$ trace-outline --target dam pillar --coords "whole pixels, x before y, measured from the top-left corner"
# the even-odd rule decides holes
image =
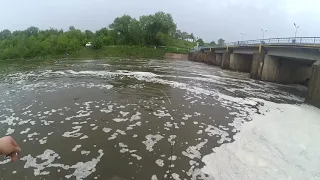
[[[279,73],[279,67],[280,65],[279,58],[274,56],[266,55],[265,56],[262,71],[261,76],[261,80],[265,81],[276,82],[277,82],[277,77]]]
[[[221,69],[229,69],[230,67],[230,52],[224,52],[222,55]]]
[[[205,52],[201,52],[200,55],[200,62],[205,62],[206,58],[206,53]]]
[[[308,89],[308,94],[306,100],[306,102],[319,108],[320,108],[320,61],[316,61],[312,66],[312,68],[309,82]]]
[[[197,55],[196,56],[195,61],[197,62],[201,62],[201,53],[199,52],[195,54]]]
[[[222,60],[222,54],[218,53],[220,54],[216,53],[215,56],[215,64],[213,65],[220,66],[221,66]]]
[[[189,61],[193,61],[193,57],[194,53],[189,52],[188,55],[188,59]]]
[[[210,51],[211,52],[207,52],[206,59],[206,63],[211,65],[215,64],[215,54],[214,53]]]
[[[251,67],[250,74],[250,78],[260,80],[261,78],[261,73],[262,71],[264,58],[265,54],[263,53],[254,53],[253,56]]]
[[[274,56],[266,55],[265,56],[264,61],[262,67],[262,71],[261,80],[266,81],[275,82],[285,84],[294,84],[292,83],[301,84],[306,84],[310,77],[312,68],[312,64],[314,61],[299,60],[295,59],[282,58]]]
[[[244,72],[250,72],[252,63],[252,55],[244,54],[237,54],[234,53],[230,54],[230,69],[235,71]]]

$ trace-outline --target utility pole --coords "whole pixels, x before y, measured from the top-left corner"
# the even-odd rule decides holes
[[[264,37],[261,39],[264,39],[265,32],[267,32],[267,30],[261,29],[262,33],[262,37]]]
[[[244,36],[247,34],[244,33],[240,33],[242,36],[242,42],[244,38]]]
[[[296,22],[295,24],[294,22],[295,30],[295,41],[297,36],[297,31],[300,26],[297,26]]]

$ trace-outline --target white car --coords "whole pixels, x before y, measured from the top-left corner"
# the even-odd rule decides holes
[[[86,47],[91,47],[92,46],[92,42],[88,42],[85,46]]]

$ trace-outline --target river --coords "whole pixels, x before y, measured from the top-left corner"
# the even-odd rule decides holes
[[[288,168],[270,172],[274,165],[266,157],[264,162],[255,161],[264,155],[258,151],[249,158],[247,151],[233,152],[231,156],[226,153],[228,148],[235,150],[254,145],[261,147],[253,138],[249,140],[242,137],[260,137],[259,133],[270,124],[263,119],[274,112],[292,114],[303,108],[312,110],[317,118],[318,112],[315,108],[302,104],[308,88],[298,85],[282,85],[252,80],[248,74],[229,71],[199,63],[175,60],[134,60],[110,58],[106,60],[70,60],[48,61],[2,61],[0,71],[0,110],[1,136],[9,135],[15,138],[23,150],[19,162],[13,163],[3,157],[0,162],[2,179],[45,179],[49,180],[64,179],[101,179],[106,180],[135,179],[142,180],[147,179],[249,179],[260,174],[263,179],[273,179],[269,177],[280,177],[279,173],[290,171],[300,175],[313,177],[317,170],[310,172],[296,170],[288,164]],[[307,126],[305,131],[318,134],[319,123],[313,122],[311,131]],[[245,167],[265,164],[264,168],[269,168],[268,173],[260,169],[255,170]],[[264,134],[264,138],[270,138],[279,125],[271,122],[270,132],[274,132],[271,136]],[[299,165],[302,169],[310,165],[319,165],[319,160]],[[246,162],[237,160],[231,161],[237,154],[242,157],[247,157]],[[242,133],[251,131],[255,128],[259,130],[254,135]],[[265,147],[275,146],[272,142],[266,141]],[[285,127],[280,127],[278,131],[287,132]],[[257,123],[267,122],[259,126],[254,126],[255,120]],[[312,146],[313,140],[310,136],[308,145]],[[254,174],[241,174],[246,170]],[[227,162],[232,163],[232,168],[228,167]],[[289,149],[285,147],[281,152],[285,152]],[[278,140],[288,134],[284,133]]]

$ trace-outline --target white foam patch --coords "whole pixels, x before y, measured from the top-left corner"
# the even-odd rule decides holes
[[[27,137],[30,138],[34,136],[39,135],[39,133],[35,132],[34,133],[28,134]]]
[[[142,158],[143,157],[136,155],[138,154],[133,154],[138,151],[136,150],[130,150],[127,145],[121,142],[120,141],[119,146],[120,148],[121,146],[120,153],[130,153],[130,155],[138,160],[141,160]]]
[[[73,116],[65,118],[65,120],[69,121],[70,120],[76,118],[86,117],[90,116],[93,111],[89,111],[90,107],[90,105],[88,105],[92,102],[87,102],[83,103],[86,105],[86,110],[82,110],[78,111],[76,116]]]
[[[175,135],[170,135],[168,139],[168,142],[172,145],[176,144],[175,143],[174,139],[178,136]]]
[[[18,117],[16,117],[12,115],[13,116],[5,116],[6,119],[1,121],[0,122],[1,123],[5,124],[5,123],[11,126],[17,125],[16,124],[17,122],[20,123],[19,120],[21,119]]]
[[[118,122],[123,122],[129,120],[126,118],[114,118],[113,121]]]
[[[129,152],[129,149],[127,148],[128,146],[122,143],[119,143],[119,147],[121,147],[120,152],[121,153]]]
[[[131,116],[130,121],[140,120],[141,119],[141,115],[140,117],[141,113],[140,112],[136,112],[136,114],[132,115],[132,118]]]
[[[6,164],[10,162],[12,160],[10,159],[4,159],[6,160],[0,161],[0,164]]]
[[[182,117],[183,120],[187,120],[193,116],[191,115],[185,114],[184,117]]]
[[[108,108],[109,109],[104,108],[99,111],[106,113],[111,113],[113,110],[113,105],[109,105]]]
[[[126,112],[120,111],[120,114],[124,117],[125,117],[131,112]]]
[[[141,160],[142,158],[142,157],[136,154],[131,154],[131,156],[136,158],[137,160]]]
[[[145,136],[146,137],[146,141],[142,141],[144,142],[142,143],[146,145],[146,149],[150,152],[154,150],[153,147],[157,142],[164,138],[164,137],[158,134],[154,135],[150,134]]]
[[[81,140],[84,139],[90,138],[86,135],[85,135],[80,138]]]
[[[114,86],[112,85],[110,85],[100,84],[89,83],[84,85],[83,84],[80,86],[85,86],[87,88],[91,88],[96,87],[102,89],[110,89]]]
[[[158,110],[156,111],[158,112],[153,112],[153,115],[159,117],[157,118],[167,117],[171,117],[171,115],[170,114],[165,112],[166,111]]]
[[[90,151],[81,150],[81,154],[84,155],[89,155],[90,153]]]
[[[108,139],[108,140],[112,140],[117,138],[118,133],[115,133],[111,135]]]
[[[103,128],[102,130],[106,133],[112,132],[110,131],[113,129],[110,128]]]
[[[179,175],[176,173],[172,173],[172,175],[171,175],[174,180],[181,180]]]
[[[44,175],[49,175],[52,168],[57,168],[66,170],[66,172],[70,172],[70,169],[74,169],[74,173],[64,176],[68,179],[74,176],[77,180],[85,179],[86,178],[94,172],[96,171],[96,166],[101,159],[104,154],[102,149],[98,150],[99,155],[97,158],[93,158],[91,161],[83,162],[77,162],[76,164],[72,165],[68,165],[56,163],[53,162],[57,159],[58,159],[62,158],[55,152],[52,150],[48,149],[43,152],[43,154],[39,155],[34,158],[30,154],[20,159],[23,161],[26,161],[24,168],[33,168],[34,170],[34,174],[35,176]],[[41,163],[36,163],[39,162]]]
[[[7,131],[6,135],[10,135],[10,134],[14,133],[15,130],[9,127],[7,130]]]
[[[151,180],[158,180],[157,176],[156,175],[152,175]]]
[[[222,137],[218,140],[219,145],[220,144],[226,141],[229,142],[231,141],[231,138],[228,138],[229,134],[225,131],[211,125],[207,125],[207,129],[206,127],[205,132],[207,132],[208,136],[220,135],[218,136]]]
[[[201,142],[195,146],[191,146],[186,149],[187,150],[182,152],[182,154],[185,156],[189,157],[191,159],[197,158],[200,159],[201,157],[200,149],[209,141],[206,139],[202,142]]]
[[[76,126],[71,128],[75,130],[73,131],[68,132],[70,131],[66,132],[63,132],[65,133],[61,136],[66,137],[79,137],[83,134],[78,131],[80,131],[82,126]]]
[[[43,137],[43,138],[39,140],[40,145],[41,144],[43,144],[47,143],[47,137]]]
[[[172,156],[171,156],[167,159],[170,160],[175,161],[177,158],[178,157],[174,155]]]
[[[81,148],[82,145],[75,145],[75,146],[72,150],[73,152],[77,151],[77,149]]]
[[[135,122],[137,123],[132,124],[127,127],[127,130],[132,130],[133,128],[133,127],[137,126],[141,126],[142,122],[140,121]]]
[[[252,115],[252,121],[244,124],[240,132],[234,136],[235,141],[213,149],[213,153],[204,157],[202,160],[206,164],[202,170],[205,173],[216,179],[255,179],[259,180],[266,179],[315,179],[319,178],[320,170],[319,171],[320,158],[319,154],[320,150],[320,144],[317,142],[320,137],[320,110],[311,106],[303,105],[300,106],[296,105],[278,104],[264,101],[265,106],[260,109],[265,115],[260,115],[256,114]]]
[[[164,161],[161,159],[157,159],[155,162],[158,166],[163,167],[164,165]]]
[[[122,130],[117,129],[116,132],[117,133],[122,135],[126,135],[126,132]]]

